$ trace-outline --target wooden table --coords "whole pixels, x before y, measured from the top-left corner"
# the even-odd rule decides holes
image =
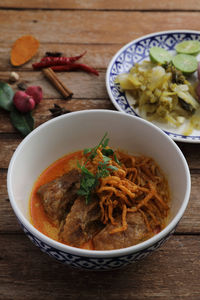
[[[24,1],[6,0],[0,3],[0,78],[8,78],[11,71],[15,70],[28,85],[41,85],[44,92],[44,99],[34,112],[36,127],[51,118],[49,108],[56,103],[72,111],[97,108],[115,109],[111,103],[107,94],[105,84],[105,74],[108,63],[117,50],[130,41],[146,34],[158,31],[174,29],[188,29],[199,30],[200,4],[199,0],[149,1],[126,0],[122,1],[111,0],[83,1],[57,0],[53,1],[35,0]],[[79,271],[60,264],[41,252],[37,247],[32,244],[24,234],[18,224],[9,202],[6,185],[6,178],[8,165],[13,152],[22,140],[22,136],[10,124],[8,114],[0,109],[0,270],[0,299],[96,299],[200,299],[200,198],[199,194],[200,178],[200,144],[190,144],[178,143],[188,162],[191,171],[192,187],[190,202],[184,216],[179,224],[175,233],[163,247],[147,258],[126,268],[112,272],[97,272]],[[41,72],[34,72],[31,67],[32,63],[40,59],[46,51],[61,51],[69,56],[79,54],[87,49],[87,53],[81,61],[96,68],[100,73],[99,77],[79,71],[75,72],[59,73],[59,77],[74,93],[73,99],[67,101],[50,85]],[[17,69],[12,68],[9,61],[9,54],[12,45],[17,38],[26,34],[33,34],[40,42],[39,51],[32,61]]]

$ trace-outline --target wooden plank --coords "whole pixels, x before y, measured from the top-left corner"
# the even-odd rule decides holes
[[[200,233],[200,220],[199,215],[200,207],[199,194],[200,178],[199,174],[192,174],[192,187],[190,200],[188,206],[184,215],[177,228],[176,233]],[[22,232],[18,225],[17,220],[12,209],[8,200],[8,197],[6,183],[6,170],[2,170],[0,173],[1,190],[0,191],[1,214],[0,221],[0,232]]]
[[[7,174],[6,170],[0,170],[0,181],[1,185],[0,194],[1,212],[0,219],[0,232],[22,232],[16,217],[10,203],[7,191]]]
[[[165,30],[182,29],[184,24],[187,24],[187,29],[199,30],[199,12],[167,12],[145,13],[137,12],[125,11],[127,12],[119,11],[118,13],[110,11],[56,11],[42,11],[38,10],[32,11],[26,11],[6,10],[1,10],[0,14],[1,32],[0,42],[8,41],[12,43],[20,36],[26,34],[32,34],[39,39],[41,43],[52,43],[103,44],[124,44],[136,38],[148,33]],[[10,28],[11,24],[14,24],[11,31]],[[41,28],[46,29],[41,31]]]
[[[12,299],[19,300],[23,299],[25,294],[26,299],[80,299],[97,300],[108,299],[112,300],[121,299],[147,299],[151,300],[160,299],[188,299],[195,300],[199,299],[200,290],[199,279],[200,257],[199,251],[200,243],[200,236],[173,236],[161,248],[145,259],[120,270],[101,272],[90,272],[77,270],[59,263],[42,252],[35,246],[23,235],[0,235],[1,250],[0,271],[0,278],[1,282],[0,289],[1,299],[8,300]]]
[[[188,207],[187,207],[183,217],[180,222],[176,230],[176,232],[183,233],[183,232],[187,233],[191,232],[200,233],[200,220],[199,215],[200,207],[199,194],[200,178],[199,173],[195,174],[191,173],[191,193],[189,202]]]
[[[1,151],[0,152],[0,159],[1,163],[0,164],[0,168],[8,168],[9,162],[13,154],[20,142],[21,142],[22,138],[17,139],[15,138],[11,138],[9,139],[1,139],[0,142]]]
[[[98,76],[84,72],[78,71],[72,72],[61,72],[57,73],[58,78],[74,93],[72,98],[89,99],[87,98],[96,99],[108,99],[108,95],[106,90],[105,79],[105,72],[100,72]],[[25,81],[26,85],[28,86],[32,85],[41,86],[43,90],[44,98],[49,98],[53,99],[57,98],[63,99],[63,97],[48,80],[44,77],[43,73],[39,71],[37,72],[28,72],[18,71],[20,78],[19,82]],[[0,72],[0,77],[3,73],[4,77],[9,77],[9,72]],[[11,85],[15,92],[18,89],[17,86],[18,83]]]
[[[86,64],[98,69],[103,69],[107,68],[108,64],[113,56],[120,48],[123,44],[106,45],[102,44],[96,45],[75,44],[63,43],[41,43],[38,50],[37,54],[33,58],[32,60],[28,62],[24,65],[19,67],[12,67],[10,63],[10,54],[12,43],[6,40],[1,42],[0,53],[0,69],[5,71],[10,70],[18,72],[19,71],[28,70],[32,70],[32,64],[39,61],[44,56],[46,52],[61,52],[65,56],[74,56],[78,55],[87,51],[87,52],[78,62]],[[9,73],[5,73],[1,72],[0,75],[0,80],[2,76],[8,79]],[[17,32],[15,39],[19,36]]]
[[[170,1],[164,1],[156,0],[152,1],[146,0],[142,1],[136,0],[135,1],[131,0],[115,1],[117,0],[94,0],[96,1],[91,0],[83,1],[79,0],[73,1],[75,0],[61,0],[63,1],[48,0],[48,5],[45,0],[30,0],[26,1],[20,0],[21,1],[15,0],[6,0],[1,3],[1,8],[30,8],[53,9],[83,9],[106,10],[196,10],[200,9],[200,4],[198,0],[193,0],[189,1],[185,0],[182,0],[180,6],[180,1],[176,0]]]

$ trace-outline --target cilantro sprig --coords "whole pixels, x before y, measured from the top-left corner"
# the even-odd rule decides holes
[[[108,156],[113,156],[115,161],[119,163],[115,153],[114,152],[111,148],[107,148],[109,142],[109,138],[107,138],[107,131],[97,146],[93,148],[88,148],[83,151],[84,155],[88,155],[88,158],[82,167],[78,161],[77,165],[79,169],[80,167],[81,173],[80,189],[78,191],[78,195],[84,196],[87,204],[90,202],[92,193],[98,185],[99,183],[99,179],[102,178],[109,176],[110,172],[118,170],[118,168],[109,164],[111,160],[112,159]],[[97,149],[100,148],[101,146],[101,151],[103,155],[103,160],[98,162],[97,170],[96,174],[91,173],[86,167],[87,162],[90,160],[92,161],[97,155]]]

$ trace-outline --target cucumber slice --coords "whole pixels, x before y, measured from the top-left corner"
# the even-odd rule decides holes
[[[166,63],[171,61],[172,59],[172,55],[166,50],[162,48],[156,47],[152,47],[149,52],[150,58],[152,61],[153,62],[158,63],[162,65]]]
[[[178,53],[194,55],[198,54],[200,51],[200,42],[198,41],[190,40],[192,41],[184,41],[176,45],[175,48]]]
[[[173,65],[179,70],[183,72],[185,74],[189,74],[195,72],[197,70],[198,64],[196,57],[195,57],[191,55],[183,54],[179,54],[175,56],[174,56],[172,60]]]

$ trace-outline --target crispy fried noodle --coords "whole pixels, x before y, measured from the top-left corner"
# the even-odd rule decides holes
[[[116,170],[112,171],[108,176],[99,178],[100,183],[97,187],[95,191],[100,200],[99,204],[101,209],[101,221],[105,224],[110,223],[116,227],[109,233],[112,234],[124,231],[127,229],[127,214],[132,214],[139,212],[143,218],[149,232],[159,232],[164,227],[163,220],[167,217],[169,208],[169,197],[170,199],[168,184],[159,167],[152,158],[141,156],[133,156],[119,151],[115,151],[117,158],[117,163],[114,158],[110,158],[109,165],[116,167]],[[89,171],[94,174],[97,172],[99,162],[103,161],[103,157],[101,146],[97,151],[97,156],[92,160],[88,160],[86,165]],[[121,223],[117,222],[115,217],[119,215],[120,214]]]

